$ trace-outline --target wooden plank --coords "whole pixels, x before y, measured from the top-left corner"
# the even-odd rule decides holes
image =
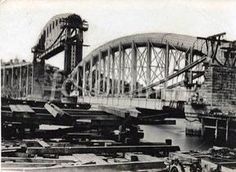
[[[60,118],[65,117],[70,118],[71,116],[70,114],[62,110],[62,109],[51,103],[52,104],[46,103],[44,106],[47,111],[52,114],[54,118]]]
[[[118,108],[105,106],[100,106],[98,107],[102,109],[101,110],[107,113],[117,116],[117,117],[126,118],[129,114],[127,110],[123,109],[119,108],[121,109]]]
[[[57,115],[60,113],[58,111],[53,108],[50,104],[46,103],[44,106],[44,107],[54,118],[58,116]]]
[[[59,158],[58,159],[62,161],[65,161],[76,162],[79,160],[77,159],[72,155],[62,155],[64,156],[59,156]]]
[[[117,143],[113,140],[90,140],[91,143],[104,143],[104,144],[108,143],[112,144],[113,143]]]
[[[9,162],[3,162],[5,163],[1,163],[1,167],[3,168],[12,167],[18,168],[33,167],[48,167],[56,165],[56,163],[30,163],[22,162],[24,163],[19,162],[15,163]]]
[[[138,124],[154,125],[176,125],[176,120],[153,120],[147,119],[149,120],[144,120],[140,119],[138,122]]]
[[[18,146],[9,146],[11,147],[7,147],[3,148],[5,147],[1,148],[1,152],[3,153],[14,152],[18,151],[22,149],[22,147]]]
[[[167,168],[166,167],[163,161],[154,161],[152,162],[130,162],[120,163],[106,164],[98,165],[94,164],[90,165],[81,165],[61,166],[56,166],[48,168],[47,171],[53,172],[64,171],[62,172],[81,171],[93,172],[96,171],[102,172],[119,171],[135,171],[149,169],[155,169],[156,172],[160,172],[165,170]],[[35,172],[41,172],[47,169],[43,168],[31,168],[29,169],[25,168],[24,170],[25,172],[29,172],[33,170]],[[10,168],[6,170],[12,170]],[[5,170],[7,169],[2,169]]]
[[[35,111],[28,105],[9,105],[9,106],[11,110],[11,112],[18,112],[31,113],[35,113]]]
[[[137,160],[140,161],[160,161],[160,158],[159,158],[152,156],[143,154],[133,153],[126,153],[125,156],[125,158],[131,161],[132,160],[132,156],[138,157],[137,158]]]
[[[85,119],[91,118],[92,122],[92,124],[94,127],[105,126],[113,126],[120,125],[121,121],[121,120],[115,117],[110,117],[106,115],[100,115],[102,116],[96,115],[92,115],[86,114],[89,116],[83,115],[79,116],[73,116],[74,119],[78,118]],[[27,122],[29,122],[33,124],[41,124],[60,125],[65,125],[65,122],[62,120],[55,120],[53,116],[49,114],[42,114],[36,113],[36,114],[30,117],[29,117],[27,121],[24,120],[25,124]],[[22,121],[22,119],[17,117],[18,118],[13,118],[12,113],[10,112],[2,112],[2,121],[13,121],[11,122],[18,121]],[[68,125],[70,125],[69,122]]]
[[[81,162],[81,164],[95,164],[93,163],[101,165],[102,164],[107,164],[107,162],[100,157],[94,154],[73,154],[73,155],[77,160]]]
[[[23,139],[22,141],[26,143],[26,144],[30,144],[34,143],[32,144],[36,143],[36,145],[39,145],[43,147],[49,147],[51,146],[44,141],[39,139]]]
[[[74,160],[72,159],[67,158],[67,159],[59,157],[59,159],[49,158],[40,158],[42,157],[36,158],[20,157],[1,157],[1,161],[4,162],[8,161],[9,162],[27,162],[42,163],[56,163],[58,164],[63,163],[76,162],[74,158]]]
[[[98,133],[85,133],[79,132],[77,133],[66,133],[66,134],[65,138],[68,139],[78,138],[79,139],[97,139],[102,137],[103,136],[96,134]]]
[[[44,141],[42,140],[37,139],[37,142],[44,148],[50,147],[50,145]]]
[[[88,124],[92,123],[92,120],[90,119],[78,119],[77,118],[76,123],[83,123],[87,124],[88,122]]]
[[[110,106],[99,106],[100,110],[101,109],[107,113],[123,118],[128,118],[126,117],[130,116],[134,118],[138,118],[138,117],[141,113],[137,110],[134,108],[125,108]]]
[[[102,153],[108,153],[127,152],[141,152],[154,154],[160,152],[171,152],[178,151],[180,150],[179,146],[161,145],[124,145],[121,146],[105,146],[107,147],[101,146],[81,147],[52,147],[48,148],[36,147],[28,147],[27,149],[27,153],[32,154],[40,154],[38,155],[47,154],[58,154],[63,155],[81,153],[93,153],[97,154]]]
[[[116,162],[120,163],[119,162],[125,163],[123,162],[129,162],[129,160],[125,158],[116,158],[115,157],[114,162],[118,163]]]

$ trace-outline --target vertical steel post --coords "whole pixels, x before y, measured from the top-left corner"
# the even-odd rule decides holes
[[[64,62],[64,70],[67,76],[71,71],[71,44],[70,40],[71,32],[70,28],[67,28],[65,32],[66,33],[65,36],[65,43],[64,47],[65,51],[64,53],[65,57]]]
[[[29,92],[29,63],[26,68],[26,96],[28,96]]]
[[[110,91],[110,63],[111,53],[111,49],[110,46],[108,50],[107,65],[107,95],[109,95]]]
[[[30,94],[33,94],[34,88],[33,83],[34,85],[34,73],[33,75],[34,71],[34,64],[32,64],[31,73],[31,83]]]
[[[205,119],[201,118],[201,125],[202,123],[201,132],[201,136],[204,136],[205,130],[205,125],[204,120]]]
[[[118,77],[117,92],[118,96],[120,96],[121,84],[121,71],[122,73],[121,65],[122,51],[122,47],[120,46],[122,46],[120,42],[119,47],[119,54],[118,59],[119,57],[118,61],[119,59],[118,63],[119,61],[118,68]]]
[[[137,74],[137,53],[136,46],[133,40],[132,44],[132,48],[131,59],[131,83],[130,96],[132,97],[137,94],[134,93],[134,90],[136,90]]]
[[[169,44],[167,41],[166,45],[165,54],[165,80],[169,75],[169,62],[170,64],[169,55]],[[167,82],[165,82],[164,85],[165,89],[167,86]]]
[[[121,85],[122,83],[121,87],[121,91],[122,95],[124,95],[125,89],[125,50],[123,47],[122,52],[122,64],[121,69],[122,67],[121,72],[121,81],[122,79]]]
[[[12,70],[11,81],[11,85],[12,89],[13,87],[14,77],[13,79],[14,75],[14,68],[12,64]]]
[[[81,62],[83,54],[83,31],[76,30],[76,37],[75,50],[75,54],[74,65],[76,66]]]
[[[3,84],[2,82],[3,90],[5,88],[6,80],[6,69],[7,68],[3,67]]]
[[[229,132],[229,118],[227,118],[226,123],[226,129],[225,138],[226,142],[228,142]]]
[[[149,41],[148,40],[147,47],[147,62],[146,66],[147,64],[146,77],[147,79],[146,84],[147,86],[151,84],[151,57],[152,59],[151,54],[152,54],[151,51],[151,46]],[[150,89],[147,89],[146,92],[146,98],[149,98],[150,93]]]
[[[217,139],[218,135],[218,119],[216,119],[216,123],[215,126],[216,124],[215,129],[215,139]]]
[[[111,54],[112,62],[111,67],[112,67],[111,71],[112,75],[112,81],[111,92],[112,96],[114,96],[115,88],[115,54],[113,51]]]
[[[189,56],[190,52],[188,50],[185,54],[185,66],[189,65]],[[189,73],[188,69],[185,73],[185,81],[188,81]]]
[[[40,59],[37,59],[36,54],[34,54],[32,75],[32,89],[31,93],[35,98],[39,98],[39,99],[43,98],[44,94],[44,84],[45,76],[44,78],[45,72],[45,60],[43,59],[42,58],[39,62],[38,60]]]
[[[189,60],[188,64],[192,64],[193,60],[193,49],[191,46],[190,51],[189,57],[190,55]],[[189,83],[190,84],[194,83],[193,82],[193,78],[192,69],[190,69],[189,72],[189,77],[188,75]]]
[[[83,66],[83,73],[82,86],[82,95],[85,96],[86,94],[86,64],[84,61]]]
[[[94,70],[95,74],[95,79],[94,86],[94,90],[96,97],[98,94],[98,61],[96,61],[95,66],[95,72]],[[95,86],[96,86],[96,87],[95,88]]]
[[[90,95],[91,95],[93,87],[93,69],[92,71],[93,65],[93,56],[90,60],[90,66],[89,70],[90,68],[89,77],[89,87]]]
[[[79,89],[81,85],[80,84],[80,68],[78,65],[76,68],[76,74],[77,72],[76,77],[76,83],[78,87],[76,90],[77,90],[78,95],[79,97],[80,93]]]
[[[103,93],[107,92],[106,91],[106,55],[103,59],[103,78],[102,76],[103,82]]]
[[[100,94],[101,86],[101,65],[102,61],[101,60],[102,54],[100,50],[98,57],[98,84],[97,82],[98,90],[97,89],[98,96]]]
[[[19,95],[21,98],[21,94],[22,84],[22,66],[18,67],[20,68],[20,72],[19,81]]]

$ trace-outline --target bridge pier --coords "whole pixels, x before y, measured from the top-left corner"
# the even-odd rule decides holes
[[[69,28],[67,28],[65,32],[65,38],[64,51],[65,49],[64,54],[64,70],[66,75],[68,75],[71,71],[71,67],[72,63],[71,65],[72,51],[71,53],[72,49],[72,42],[70,40],[71,33],[71,29]]]
[[[32,98],[38,99],[42,99],[43,98],[44,90],[44,81],[45,65],[45,60],[41,59],[41,61],[37,61],[36,57],[35,59],[34,57],[33,64],[33,75],[32,92]]]
[[[230,125],[230,121],[235,121],[235,113],[236,105],[235,107],[236,97],[236,69],[233,67],[209,66],[206,70],[204,76],[205,80],[200,89],[198,89],[198,98],[193,99],[185,105],[185,112],[186,116],[190,117],[191,116],[196,118],[200,118],[201,124],[202,125],[201,130],[201,135],[203,136],[207,135],[207,136],[216,140],[222,140],[226,142],[230,142],[233,140],[229,136],[233,131],[235,136],[236,131],[234,126]]]

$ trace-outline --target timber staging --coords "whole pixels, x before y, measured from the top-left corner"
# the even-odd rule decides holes
[[[40,171],[44,172],[71,171],[141,171],[147,171],[178,172],[203,170],[204,169],[208,171],[222,169],[222,171],[227,170],[230,172],[236,170],[236,153],[234,149],[215,147],[206,152],[180,152],[179,146],[172,145],[172,140],[167,139],[165,142],[145,142],[141,139],[145,136],[143,132],[139,127],[139,124],[168,124],[173,125],[176,121],[167,120],[163,117],[167,112],[157,110],[156,115],[146,115],[136,109],[128,109],[116,107],[109,107],[103,106],[93,107],[89,104],[74,104],[55,102],[38,101],[14,99],[2,98],[1,114],[2,120],[2,130],[1,161],[2,171]]]
[[[161,143],[151,143],[142,141],[144,134],[138,125],[148,123],[148,116],[143,115],[135,109],[110,108],[105,106],[93,108],[88,104],[70,104],[55,102],[49,102],[2,98],[2,104],[1,108],[2,114],[2,145],[1,150],[2,171],[69,171],[73,170],[90,171],[130,171],[145,170],[166,171],[167,167],[164,162],[163,158],[169,156],[169,153],[179,151],[179,146],[173,146],[171,140]],[[151,119],[158,124],[175,124],[175,121],[167,120],[163,120],[161,113],[154,118],[152,115]]]
[[[150,118],[158,124],[174,124],[174,121],[164,120],[162,115],[157,113],[155,118],[151,115],[146,116],[135,109],[110,108],[105,106],[93,108],[88,104],[68,104],[56,102],[49,102],[13,99],[2,98],[2,128],[1,163],[1,171],[48,172],[95,171],[107,172],[114,171],[144,171],[167,172],[179,172],[192,171],[192,172],[217,170],[230,172],[236,170],[236,153],[235,149],[220,147],[216,147],[204,152],[179,152],[181,147],[172,145],[172,140],[167,139],[165,142],[145,142],[141,139],[145,136],[143,132],[139,127],[139,124],[150,123],[146,119]]]

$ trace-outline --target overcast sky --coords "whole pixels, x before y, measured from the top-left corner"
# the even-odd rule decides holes
[[[88,54],[92,50],[108,41],[119,37],[138,33],[155,32],[167,32],[198,36],[207,36],[225,31],[227,34],[226,38],[230,40],[236,40],[236,1],[232,0],[169,0],[80,0],[22,0],[0,0],[0,58],[6,61],[12,58],[18,57],[20,59],[24,59],[28,61],[32,61],[32,57],[31,48],[36,44],[40,31],[52,16],[62,13],[76,13],[89,22],[89,29],[84,36],[85,44],[89,44],[90,48],[85,48],[84,55]],[[63,66],[63,54],[61,54],[48,61],[48,62],[57,66]]]

